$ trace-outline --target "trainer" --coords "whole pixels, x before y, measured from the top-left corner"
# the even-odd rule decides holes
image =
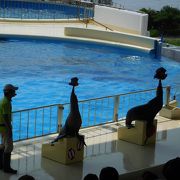
[[[12,124],[12,106],[11,104],[12,98],[16,96],[16,90],[18,90],[18,87],[16,87],[11,84],[7,84],[4,86],[3,93],[4,91],[4,96],[0,101],[0,134],[2,138],[2,142],[0,146],[0,169],[2,169],[7,173],[16,174],[17,172],[17,170],[12,169],[10,165],[11,161],[11,153],[13,150],[13,143]]]

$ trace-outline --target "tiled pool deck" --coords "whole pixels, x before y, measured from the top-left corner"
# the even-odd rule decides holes
[[[61,37],[65,37],[64,32],[64,27],[73,27],[86,28],[86,24],[84,23],[71,21],[55,23],[51,22],[28,22],[10,22],[0,21],[0,34],[10,34],[29,35],[35,35],[44,36]],[[105,30],[106,28],[102,26],[98,26],[94,24],[88,24],[87,27],[88,28],[94,29]]]
[[[123,125],[125,123],[123,122],[115,124],[104,125],[86,129],[82,129],[80,133],[85,135],[87,146],[84,152],[84,158],[83,162],[75,163],[71,165],[64,165],[48,159],[41,157],[41,147],[43,143],[47,143],[54,139],[52,135],[41,138],[24,141],[16,143],[15,142],[15,146],[12,157],[12,167],[18,169],[18,175],[10,175],[3,173],[5,172],[0,171],[0,179],[4,179],[15,180],[19,177],[25,174],[31,175],[38,180],[56,180],[60,179],[65,180],[81,180],[86,174],[90,173],[94,173],[98,175],[101,169],[106,166],[112,166],[116,168],[120,174],[121,174],[159,165],[164,163],[170,159],[180,156],[180,150],[179,152],[180,144],[179,138],[180,136],[180,120],[171,120],[158,116],[158,130],[157,137],[155,145],[151,145],[141,146],[133,144],[123,141],[117,139],[117,133],[116,131],[119,125]]]

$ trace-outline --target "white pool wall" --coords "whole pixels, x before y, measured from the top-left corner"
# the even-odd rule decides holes
[[[110,28],[123,32],[130,33],[147,36],[149,34],[147,30],[148,22],[148,14],[139,13],[134,11],[129,11],[127,10],[114,8],[96,5],[95,4],[94,19],[94,20],[105,25]]]
[[[178,47],[174,46],[171,46],[167,47],[163,47],[162,50],[162,55],[169,58],[173,59],[179,62],[180,62],[180,47],[176,46]]]
[[[97,39],[107,41],[115,42],[133,46],[141,47],[143,49],[150,49],[148,50],[154,49],[154,44],[156,40],[155,38],[152,38],[144,36],[136,35],[125,33],[116,32],[110,31],[96,30],[92,29],[88,29],[72,27],[65,27],[64,31],[65,35],[66,36],[70,36],[82,38]]]

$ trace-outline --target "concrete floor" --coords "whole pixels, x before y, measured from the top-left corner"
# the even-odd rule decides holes
[[[21,176],[25,174],[31,175],[38,180],[60,180],[58,179],[67,180],[81,180],[86,174],[90,173],[94,173],[99,175],[100,170],[104,167],[108,166],[112,166],[116,168],[120,174],[121,174],[159,165],[164,163],[170,159],[180,156],[180,150],[179,152],[180,143],[179,139],[180,135],[180,120],[171,120],[158,116],[158,129],[156,141],[156,145],[150,144],[151,145],[142,146],[130,143],[123,141],[117,139],[117,129],[120,124],[125,124],[123,123],[104,125],[80,130],[81,134],[85,135],[85,139],[87,146],[84,150],[84,158],[83,162],[80,162],[69,165],[64,165],[51,160],[45,158],[41,156],[41,148],[43,143],[49,143],[56,135],[47,136],[42,138],[33,139],[15,143],[15,146],[12,157],[12,167],[18,170],[18,175],[10,175],[3,173],[5,172],[0,171],[0,179],[6,180],[17,180]]]
[[[65,37],[64,34],[64,27],[72,27],[87,28],[101,30],[106,30],[106,28],[102,26],[93,24],[91,23],[86,26],[86,24],[81,22],[76,22],[72,21],[63,22],[63,21],[58,23],[50,22],[13,22],[15,21],[8,22],[4,21],[0,21],[0,34],[8,34],[27,35],[44,36],[61,37]],[[67,36],[66,38],[68,38]]]

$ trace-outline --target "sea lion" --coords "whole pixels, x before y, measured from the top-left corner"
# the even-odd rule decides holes
[[[82,122],[81,115],[79,111],[78,101],[77,97],[75,93],[75,87],[79,85],[78,83],[78,79],[79,78],[76,77],[72,78],[70,83],[68,84],[72,86],[73,86],[70,99],[70,112],[66,120],[65,124],[59,134],[56,138],[56,139],[51,142],[52,143],[56,142],[60,139],[68,136],[72,137],[76,137],[85,145],[86,145],[84,141],[84,137],[83,136],[79,134],[79,132]]]
[[[126,125],[128,128],[132,128],[134,126],[130,123],[132,123],[132,121],[137,120],[147,121],[146,142],[147,140],[147,138],[151,137],[154,133],[155,131],[155,127],[153,126],[153,122],[156,115],[161,109],[163,105],[163,92],[162,83],[161,81],[165,79],[167,76],[166,71],[167,70],[162,67],[156,70],[156,75],[155,73],[154,78],[158,79],[159,81],[156,93],[156,97],[151,100],[147,103],[139,106],[134,107],[127,112],[126,119]]]

